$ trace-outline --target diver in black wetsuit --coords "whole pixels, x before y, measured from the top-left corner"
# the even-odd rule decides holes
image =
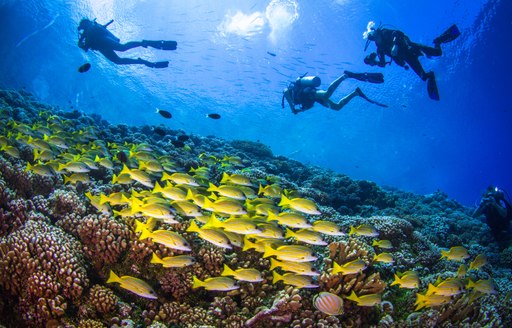
[[[98,23],[87,19],[82,19],[78,26],[78,30],[80,34],[78,46],[87,52],[90,49],[99,51],[108,59],[113,62],[120,65],[131,64],[143,64],[152,68],[163,68],[168,67],[169,61],[151,62],[139,58],[135,59],[129,58],[120,58],[114,51],[119,51],[123,52],[130,49],[141,46],[145,48],[149,46],[157,49],[168,50],[176,50],[177,46],[177,41],[154,41],[146,40],[129,42],[122,44],[118,38],[108,31],[107,26],[111,24],[113,20],[104,25]]]
[[[478,208],[477,208],[473,214],[473,218],[483,214],[486,218],[486,222],[490,229],[495,239],[501,248],[505,248],[510,238],[510,224],[512,221],[512,207],[509,201],[505,200],[505,192],[497,187],[489,187],[483,197]]]
[[[386,64],[391,64],[391,61],[386,63],[386,56],[390,57],[396,64],[407,69],[411,68],[423,81],[427,81],[428,91],[430,99],[440,100],[434,73],[433,71],[425,72],[419,60],[420,56],[425,55],[428,57],[436,57],[442,55],[441,44],[451,42],[461,34],[456,25],[453,25],[433,41],[434,47],[428,46],[413,42],[401,31],[379,27],[375,29],[373,21],[368,24],[367,30],[362,36],[367,39],[365,50],[373,40],[377,47],[376,51],[365,57],[364,62],[369,65],[373,66],[377,65],[384,68]]]
[[[283,92],[282,103],[282,108],[284,108],[284,99],[288,102],[289,106],[294,114],[305,111],[312,108],[315,102],[317,102],[324,106],[338,111],[342,108],[356,96],[361,97],[369,102],[382,107],[388,107],[387,105],[379,103],[369,98],[363,93],[359,87],[338,102],[334,102],[330,98],[341,82],[348,78],[354,78],[358,80],[373,83],[384,83],[383,75],[380,73],[353,73],[345,70],[344,74],[331,83],[327,90],[328,91],[316,89],[321,83],[320,77],[314,76],[305,76],[299,77],[296,81],[291,83]],[[299,108],[295,107],[300,104]]]

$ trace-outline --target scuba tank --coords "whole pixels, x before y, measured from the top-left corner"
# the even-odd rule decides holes
[[[315,87],[313,88],[319,87],[321,83],[321,79],[317,76],[303,76],[297,79],[297,84],[301,86],[302,87]]]

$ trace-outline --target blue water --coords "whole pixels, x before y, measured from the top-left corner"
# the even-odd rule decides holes
[[[335,170],[355,178],[372,180],[380,184],[425,194],[440,190],[465,204],[472,205],[489,184],[495,184],[512,191],[511,169],[512,109],[508,98],[512,84],[507,78],[512,72],[508,53],[512,12],[510,1],[488,0],[458,1],[363,0],[311,1],[207,1],[199,0],[111,1],[3,0],[0,4],[0,87],[27,89],[43,101],[88,113],[98,113],[113,123],[140,124],[161,124],[190,133],[236,139],[258,140],[270,146],[275,154]],[[392,25],[404,31],[413,41],[428,44],[452,23],[457,23],[462,33],[459,39],[443,46],[444,56],[434,59],[421,58],[424,68],[435,70],[441,97],[440,103],[428,99],[425,84],[412,71],[405,71],[395,65],[382,69],[365,66],[362,34],[369,20]],[[383,109],[356,98],[338,113],[318,105],[308,112],[293,115],[288,108],[281,109],[281,91],[296,77],[305,73],[320,76],[323,89],[346,69],[356,71],[380,71],[385,74],[386,84],[375,85],[352,80],[345,80],[332,98],[339,99],[359,86],[371,97],[391,106]],[[178,41],[178,51],[167,51],[139,48],[121,54],[127,57],[172,61],[169,68],[157,70],[141,66],[116,66],[92,51],[85,53],[76,46],[77,38],[76,26],[82,17],[95,18],[102,24],[114,19],[109,29],[123,41],[146,39],[168,39]],[[172,112],[173,118],[167,121],[155,113],[155,106]],[[91,71],[80,75],[76,69],[86,61],[92,64]],[[208,113],[222,114],[220,121],[205,118]]]

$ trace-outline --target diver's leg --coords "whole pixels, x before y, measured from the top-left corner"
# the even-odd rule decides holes
[[[356,89],[351,93],[343,98],[337,103],[334,103],[332,100],[328,99],[329,103],[329,107],[334,110],[338,111],[341,109],[354,98],[354,97],[359,96],[358,89]]]
[[[106,51],[107,50],[100,50],[101,53],[108,59],[116,64],[120,65],[133,64],[142,64],[149,65],[153,63],[146,61],[139,58],[138,59],[126,58],[122,58],[117,55],[114,51],[110,50]]]
[[[407,63],[413,70],[423,81],[427,80],[428,77],[423,68],[417,56],[413,55],[410,55],[405,58],[405,60]]]
[[[349,77],[345,74],[344,74],[332,82],[323,96],[323,98],[327,99],[328,98],[331,96],[340,84],[343,81]]]
[[[426,56],[431,57],[437,57],[442,55],[442,50],[440,46],[440,44],[436,44],[435,47],[425,46],[427,45],[416,44],[419,48]]]
[[[113,49],[117,51],[121,51],[123,52],[133,48],[139,47],[144,45],[142,41],[130,41],[132,42],[123,43],[125,44],[117,43],[117,45]]]

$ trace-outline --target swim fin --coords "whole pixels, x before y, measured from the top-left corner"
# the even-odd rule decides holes
[[[429,96],[431,99],[439,101],[441,99],[440,98],[436,81],[435,77],[436,76],[432,73],[430,77],[428,78],[427,83],[427,88]]]
[[[359,87],[354,90],[357,92],[359,96],[371,103],[381,107],[387,108],[388,106],[388,105],[380,103],[369,98],[365,95]]]
[[[177,42],[175,41],[166,41],[160,40],[156,41],[148,40],[143,40],[142,42],[144,47],[150,46],[150,47],[163,50],[176,50],[177,48]]]
[[[154,68],[165,68],[169,66],[169,61],[161,61],[159,62],[155,62],[154,64]]]
[[[440,45],[441,44],[450,42],[454,40],[459,37],[461,33],[456,25],[457,24],[454,24],[451,26],[444,32],[438,37],[434,39],[433,43],[436,45]]]
[[[348,71],[344,71],[344,74],[351,78],[358,79],[356,80],[367,82],[379,84],[384,82],[383,74],[381,73],[355,73]]]

